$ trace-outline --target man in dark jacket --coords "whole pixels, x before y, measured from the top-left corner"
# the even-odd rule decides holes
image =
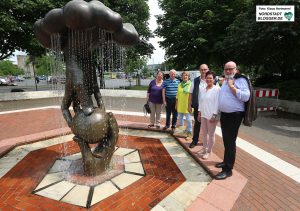
[[[199,94],[200,88],[206,88],[205,76],[207,71],[209,71],[208,65],[206,64],[201,64],[199,68],[200,74],[200,76],[194,79],[190,89],[189,100],[189,107],[188,109],[191,114],[192,112],[192,107],[194,110],[194,124],[193,137],[192,141],[189,146],[190,148],[194,148],[198,143],[200,130],[201,122],[198,121],[198,112],[199,98]]]

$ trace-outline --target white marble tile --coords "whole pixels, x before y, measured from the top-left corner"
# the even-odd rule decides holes
[[[74,154],[61,158],[64,160],[68,160],[72,161],[77,160],[82,158],[82,154],[80,152],[75,154]]]
[[[106,198],[114,194],[119,191],[110,181],[108,181],[99,185],[94,188],[94,193],[92,198],[91,205],[93,205]]]
[[[139,163],[125,163],[125,171],[127,172],[131,172],[141,174],[145,174],[142,163],[138,162]]]
[[[184,171],[181,173],[185,176],[186,180],[191,181],[208,181],[210,180],[210,176],[202,169],[198,168],[199,169],[192,169],[185,171]]]
[[[43,141],[37,142],[30,144],[22,146],[27,150],[30,151],[32,151],[43,148],[51,146],[58,144],[67,142],[72,140],[73,134],[71,134],[69,135],[61,136],[54,138]]]
[[[158,205],[165,209],[165,210],[172,211],[184,211],[185,208],[184,205],[175,200],[173,197],[169,196],[168,196],[162,200]]]
[[[184,189],[177,188],[177,189],[172,192],[169,196],[173,198],[178,202],[184,207],[186,207],[190,204],[191,204],[193,200],[196,200],[194,199],[198,196],[188,194]]]
[[[152,211],[166,211],[166,209],[165,209],[161,206],[159,205],[157,205],[150,210]]]
[[[124,156],[125,155],[134,151],[135,151],[135,149],[121,148],[121,147],[117,149],[114,153],[114,155]]]
[[[56,160],[54,164],[49,171],[49,173],[60,172],[65,170],[69,168],[71,164],[71,161],[65,160]]]
[[[112,181],[121,189],[123,189],[133,183],[142,178],[143,176],[136,175],[125,173],[123,173],[113,178]]]
[[[205,181],[201,182],[197,181],[186,181],[178,188],[181,189],[190,195],[196,198],[207,186],[211,181],[210,179],[209,181]]]
[[[61,199],[61,201],[76,205],[84,207],[86,207],[87,203],[87,201],[89,193],[90,187],[82,185],[76,185],[68,194]]]
[[[59,200],[71,190],[75,185],[72,183],[64,181],[63,181],[51,186],[36,193],[35,194],[49,198],[56,200]]]
[[[65,177],[64,173],[63,172],[59,172],[57,173],[47,174],[35,189],[36,190],[40,189],[41,188],[56,182],[64,179]]]
[[[124,161],[125,165],[127,163],[139,162],[141,161],[140,156],[138,151],[135,151],[125,156],[124,157]]]

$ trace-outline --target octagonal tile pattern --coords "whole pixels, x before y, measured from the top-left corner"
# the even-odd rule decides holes
[[[69,156],[58,159],[43,179],[38,185],[33,192],[34,194],[46,197],[52,199],[88,208],[125,188],[145,176],[145,174],[138,150],[118,147],[113,156],[108,170],[97,176],[85,176],[82,169],[82,164],[81,153],[77,153]]]
[[[77,144],[70,140],[70,136],[60,138],[18,147],[0,159],[1,170],[0,171],[0,208],[4,210],[22,209],[23,210],[79,210],[83,209],[86,200],[89,201],[91,206],[88,210],[147,210],[151,209],[156,210],[184,210],[203,190],[211,180],[204,170],[184,151],[174,138],[167,134],[155,132],[132,130],[121,130],[119,139],[117,144],[120,150],[118,156],[128,155],[127,150],[133,150],[139,153],[145,175],[143,177],[140,172],[131,173],[133,169],[141,171],[139,162],[134,154],[124,158],[124,172],[113,178],[97,185],[85,186],[64,180],[51,183],[52,189],[57,192],[67,192],[61,196],[56,196],[61,201],[58,201],[38,195],[32,193],[38,186],[41,181],[50,174],[55,177],[61,177],[59,171],[55,172],[51,167],[55,167],[55,161],[67,156],[75,156],[79,151]],[[129,179],[134,181],[129,185],[119,182],[119,180],[130,182]],[[94,199],[90,195],[91,189],[98,199]],[[78,196],[77,192],[87,195],[87,198]],[[60,183],[61,188],[69,190],[60,190],[56,185]],[[70,201],[75,201],[78,205],[70,204]],[[138,180],[132,179],[136,176],[141,176]],[[129,173],[131,177],[124,177]],[[61,149],[65,149],[62,154]]]

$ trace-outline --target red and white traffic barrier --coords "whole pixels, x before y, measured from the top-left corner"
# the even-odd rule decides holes
[[[256,90],[256,97],[278,97],[279,95],[279,90],[277,89],[259,89],[261,90]]]
[[[255,90],[255,93],[257,98],[266,97],[276,97],[278,101],[279,91],[278,89],[258,89],[260,90]],[[272,111],[277,109],[277,106],[271,106],[269,107],[263,107],[257,108],[257,111]]]
[[[257,111],[272,111],[277,109],[277,107],[260,107],[262,108],[257,108]]]

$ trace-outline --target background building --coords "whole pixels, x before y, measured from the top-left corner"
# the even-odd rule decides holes
[[[27,77],[33,77],[34,75],[32,64],[28,63],[27,64],[28,56],[26,55],[17,55],[17,66],[20,68],[24,70],[24,76]]]

